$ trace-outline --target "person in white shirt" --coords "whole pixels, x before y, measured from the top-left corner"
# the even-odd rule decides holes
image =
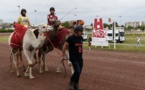
[[[139,35],[137,38],[137,44],[140,45],[141,45],[141,37]]]

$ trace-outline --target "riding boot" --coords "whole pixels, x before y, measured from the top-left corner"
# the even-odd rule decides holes
[[[78,83],[75,83],[74,86],[74,90],[83,90],[81,87],[80,88]]]
[[[71,81],[69,83],[69,90],[74,90],[74,83],[75,82]]]

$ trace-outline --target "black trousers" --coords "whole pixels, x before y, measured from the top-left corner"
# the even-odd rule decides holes
[[[73,81],[75,83],[79,83],[80,74],[81,74],[83,66],[83,60],[71,60],[74,70],[74,72],[72,76],[71,77],[71,81]]]

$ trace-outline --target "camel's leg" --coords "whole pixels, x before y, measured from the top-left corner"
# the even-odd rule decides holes
[[[74,69],[72,64],[70,60],[69,59],[69,53],[67,49],[65,53],[66,55],[67,60],[68,58],[68,65],[70,66],[72,74],[74,73]]]
[[[32,66],[32,67],[38,63],[38,59],[37,58],[36,53],[34,53],[34,57],[35,61]]]
[[[20,60],[21,60],[24,71],[26,70],[26,69],[23,62],[22,56],[22,52],[20,50]]]
[[[39,68],[39,73],[43,73],[41,66],[41,55],[42,53],[39,49],[38,56]]]
[[[35,50],[32,50],[30,53],[30,58],[28,54],[29,53],[28,50],[24,49],[24,53],[28,61],[29,69],[28,67],[29,73],[29,78],[32,79],[35,77],[32,75],[32,61],[34,54]],[[24,73],[27,74],[27,72]],[[27,70],[26,69],[26,71],[27,71]]]
[[[20,59],[20,55],[19,57],[20,53],[19,55],[19,49],[16,54],[17,61],[17,65],[19,69],[21,67],[19,63]]]
[[[29,76],[28,72],[29,70],[29,66],[28,66],[25,72],[25,77]]]
[[[9,59],[10,57],[10,72],[14,72],[13,67],[13,63],[12,58],[13,60],[12,54],[11,52]]]
[[[32,75],[32,66],[30,66],[29,71],[30,75],[29,73],[29,78],[32,79],[35,77]]]
[[[61,62],[60,64],[61,59],[58,63],[58,68],[57,66],[56,72],[59,73],[61,72]]]
[[[15,58],[17,52],[15,53],[12,52],[12,56],[14,65],[16,70],[16,73],[17,77],[20,77],[20,73],[19,72],[16,60],[16,56]]]
[[[43,64],[44,68],[44,71],[49,71],[47,66],[46,63],[46,56],[45,58],[46,54],[45,51],[42,55]]]
[[[30,70],[29,73],[29,78],[32,79],[35,77],[32,75],[32,66],[33,68],[32,64],[29,64],[30,68],[28,69]],[[31,62],[32,63],[35,52],[35,49],[33,49],[30,54],[30,58]]]

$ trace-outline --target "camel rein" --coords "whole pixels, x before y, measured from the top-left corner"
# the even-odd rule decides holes
[[[62,58],[62,54],[57,50],[59,49],[56,49],[56,48],[52,42],[51,41],[49,37],[48,38],[48,39],[54,49],[61,58]],[[61,62],[64,68],[65,74],[64,73],[64,78],[65,78],[67,73],[66,68],[64,63],[64,59],[63,58],[62,62]],[[65,60],[67,60],[66,58]]]

